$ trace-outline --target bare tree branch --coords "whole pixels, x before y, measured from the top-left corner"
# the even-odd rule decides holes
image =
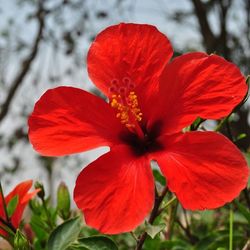
[[[249,0],[245,1],[246,19],[246,23],[247,23],[246,27],[246,31],[248,39],[250,39],[250,0]]]
[[[33,62],[37,55],[38,51],[39,45],[42,39],[44,27],[45,25],[45,12],[43,6],[43,1],[41,0],[38,4],[38,10],[36,14],[37,19],[39,24],[37,34],[32,47],[30,54],[23,60],[22,65],[19,71],[13,81],[10,88],[6,98],[4,102],[2,103],[0,113],[0,122],[5,118],[7,114],[12,101],[18,89],[22,84],[25,78],[25,77],[29,71]]]
[[[214,51],[214,42],[216,39],[215,35],[214,34],[211,29],[208,19],[207,14],[207,10],[205,5],[199,0],[190,0],[193,2],[194,10],[195,13],[199,22],[200,28],[201,33],[203,38],[203,42],[205,46],[209,53],[215,52]]]
[[[217,43],[219,47],[219,51],[226,59],[230,60],[230,50],[228,46],[228,36],[227,21],[227,17],[228,11],[232,3],[232,1],[230,0],[219,0],[218,3],[218,4],[220,8],[220,32]]]

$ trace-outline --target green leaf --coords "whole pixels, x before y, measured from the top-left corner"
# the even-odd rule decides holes
[[[205,120],[199,117],[191,124],[190,129],[192,131],[194,131],[198,129],[202,122],[203,123]]]
[[[48,250],[64,250],[68,248],[73,242],[77,240],[79,234],[81,229],[81,219],[78,217],[71,219],[58,226],[51,234],[48,241]]]
[[[146,250],[156,250],[167,249],[171,249],[164,246],[166,248],[161,248],[161,242],[162,244],[160,237],[157,235],[153,240],[151,237],[147,237],[143,245],[143,249]]]
[[[14,249],[19,250],[26,250],[30,249],[29,245],[29,241],[28,240],[22,233],[18,228],[14,238]]]
[[[249,166],[250,166],[250,153],[246,153],[244,154]]]
[[[105,236],[91,236],[93,237],[82,238],[78,239],[79,245],[79,247],[83,247],[81,249],[85,248],[89,250],[118,250],[118,248],[114,242],[114,241],[109,238]]]
[[[188,250],[192,249],[191,244],[190,242],[179,239],[175,239],[177,240],[169,240],[161,242],[160,246],[160,250],[166,249],[181,250]],[[149,247],[149,250],[154,249],[152,246],[150,249]]]
[[[153,173],[155,180],[161,184],[162,186],[166,186],[166,181],[165,177],[161,175],[160,171],[157,169],[153,169]]]
[[[245,207],[244,205],[243,207],[242,203],[241,205],[239,201],[235,200],[235,202],[241,214],[247,219],[249,224],[250,224],[250,213]]]
[[[227,230],[219,230],[210,233],[205,237],[199,240],[193,249],[196,250],[205,250],[203,249],[210,250],[214,250],[219,248],[223,248],[228,249],[229,239],[229,231]],[[237,245],[242,238],[242,233],[237,233],[235,232],[233,236],[233,243]]]
[[[249,167],[250,165],[250,152],[248,152],[244,154],[245,157]],[[247,186],[250,187],[250,177],[249,175],[248,184]]]
[[[30,223],[31,227],[36,236],[39,240],[39,241],[43,241],[48,239],[49,235],[50,229],[47,225],[47,224],[42,216],[36,215],[33,214]]]
[[[68,189],[65,183],[61,182],[58,188],[57,193],[57,208],[59,216],[64,220],[68,219],[70,216],[70,194]]]
[[[9,202],[7,206],[7,210],[8,216],[10,219],[11,217],[15,211],[17,207],[19,199],[18,195],[15,195]]]
[[[243,133],[242,133],[238,135],[236,139],[236,141],[238,141],[247,137],[247,134]]]
[[[163,224],[155,225],[147,224],[145,230],[149,236],[153,239],[154,239],[156,235],[162,231],[166,226],[166,225],[162,223]]]

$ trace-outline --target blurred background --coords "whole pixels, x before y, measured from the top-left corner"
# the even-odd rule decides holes
[[[245,75],[250,73],[250,0],[142,0],[19,0],[0,0],[0,154],[0,179],[7,193],[16,184],[22,180],[33,179],[46,183],[47,192],[54,194],[58,184],[62,180],[69,185],[71,192],[77,175],[84,166],[107,150],[106,148],[76,155],[58,158],[45,158],[38,155],[32,148],[27,139],[27,118],[32,111],[35,103],[38,99],[47,89],[62,85],[68,85],[83,88],[98,94],[98,92],[88,78],[86,70],[86,55],[89,47],[98,32],[110,25],[122,22],[131,22],[152,24],[169,37],[175,50],[175,56],[190,51],[205,51],[209,53],[216,53],[237,64]],[[245,153],[249,152],[250,140],[249,111],[248,105],[244,105],[234,117],[232,122],[233,130],[236,135],[244,134],[237,144]]]

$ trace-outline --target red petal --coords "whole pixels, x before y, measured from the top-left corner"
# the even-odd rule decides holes
[[[218,119],[228,115],[236,105],[241,102],[247,91],[247,86],[244,77],[236,66],[222,58],[216,55],[209,55],[197,52],[183,55],[173,60],[167,67],[161,79],[160,89],[161,99],[161,103],[155,106],[160,107],[158,111],[157,118],[161,117],[165,122],[165,131],[168,133],[178,132],[186,126],[191,124],[194,119],[198,116],[207,119]]]
[[[115,88],[114,80],[117,85],[116,89],[127,84],[129,80],[134,86],[141,86],[145,92],[145,85],[151,85],[155,82],[153,78],[158,78],[165,66],[171,58],[173,53],[171,45],[169,41],[165,35],[158,31],[156,27],[143,24],[122,23],[107,28],[98,35],[90,48],[87,59],[89,76],[99,89],[100,88],[108,97],[111,93],[110,90],[111,86]]]
[[[20,195],[23,199],[23,197],[29,190],[32,186],[32,180],[27,180],[29,181],[25,181],[18,184],[5,198],[6,203],[7,203],[16,195]]]
[[[146,158],[137,158],[125,147],[116,148],[110,152],[102,156],[85,168],[78,177],[74,193],[74,199],[78,207],[83,211],[85,218],[87,224],[103,233],[114,234],[131,231],[137,226],[142,223],[146,216],[152,208],[154,197],[154,182],[149,162]]]
[[[176,137],[176,139],[166,137],[164,143],[167,151],[157,157],[157,161],[163,173],[167,179],[168,186],[171,191],[175,193],[184,208],[193,210],[212,209],[222,206],[226,203],[231,201],[238,196],[240,192],[246,185],[248,179],[249,171],[245,160],[238,148],[225,137],[214,132],[189,132]]]
[[[11,221],[14,227],[16,228],[19,226],[22,216],[24,210],[28,203],[30,199],[32,199],[37,192],[38,191],[34,191],[30,193],[28,193],[28,192],[32,186],[32,180],[30,180],[22,182],[15,187],[5,198],[5,200],[7,206],[11,199],[17,195],[18,197],[18,203],[15,211],[11,217]],[[5,217],[3,210],[3,205],[1,202],[1,216]]]
[[[115,116],[114,111],[108,104],[101,99],[85,91],[76,88],[68,87],[59,87],[47,91],[36,104],[34,110],[29,119],[29,138],[35,149],[43,155],[52,156],[57,156],[85,151],[96,147],[105,145],[110,146],[115,143],[121,128],[121,124]]]

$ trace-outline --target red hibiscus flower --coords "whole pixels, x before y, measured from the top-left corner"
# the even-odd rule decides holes
[[[0,221],[0,235],[1,235],[6,238],[8,236],[8,232],[3,229],[7,226],[7,224],[8,224],[15,229],[17,229],[18,228],[21,221],[23,212],[29,201],[29,200],[33,198],[34,196],[39,190],[36,190],[32,192],[28,193],[28,192],[32,186],[32,180],[28,180],[20,183],[5,197],[4,201],[2,199],[0,195],[0,216],[3,221],[8,222],[6,224]],[[7,218],[6,219],[6,215],[4,207],[4,202],[7,207],[9,203],[13,198],[17,197],[17,203],[15,209],[15,210],[9,219],[11,220],[9,222]]]
[[[105,145],[110,147],[110,151],[102,156],[82,170],[76,182],[74,193],[74,199],[78,207],[83,211],[87,224],[104,233],[114,234],[132,230],[144,220],[152,208],[154,199],[154,180],[150,166],[152,160],[156,160],[167,181],[168,188],[175,193],[184,208],[194,210],[211,209],[219,207],[235,198],[245,186],[248,178],[248,167],[240,151],[224,136],[214,132],[182,132],[184,128],[191,124],[198,116],[207,119],[218,119],[228,115],[246,94],[247,88],[243,75],[233,64],[216,55],[195,52],[182,55],[169,62],[173,53],[169,40],[152,25],[120,24],[107,28],[98,35],[90,48],[87,59],[89,76],[95,84],[108,98],[108,102],[83,90],[70,87],[59,87],[47,91],[36,104],[34,110],[29,119],[29,138],[35,149],[43,155],[58,156],[80,152]]]

